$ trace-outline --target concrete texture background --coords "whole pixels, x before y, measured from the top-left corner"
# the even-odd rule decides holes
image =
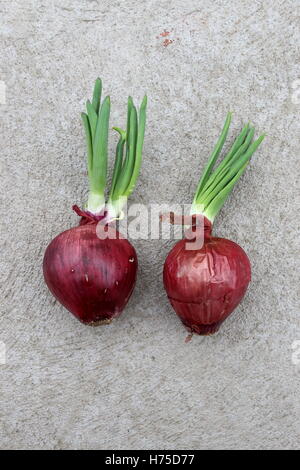
[[[6,344],[6,365],[0,365],[0,448],[85,449],[195,449],[295,449],[299,445],[300,431],[299,386],[300,374],[296,341],[300,340],[297,212],[299,208],[299,116],[300,104],[299,27],[299,1],[241,1],[175,0],[79,1],[14,0],[1,2],[1,78],[6,84],[6,104],[1,103],[1,295],[0,340]],[[84,137],[79,114],[98,74],[103,78],[105,92],[112,96],[112,124],[121,126],[125,121],[127,94],[132,94],[138,101],[146,91],[149,99],[147,132],[141,178],[130,202],[190,202],[202,167],[219,133],[228,110],[235,111],[231,136],[248,120],[269,135],[217,220],[214,232],[236,241],[246,250],[253,264],[253,282],[242,304],[214,337],[196,337],[185,345],[186,332],[169,305],[162,288],[161,267],[173,241],[136,241],[140,265],[137,287],[124,315],[110,326],[93,329],[81,325],[52,298],[44,284],[41,272],[42,255],[50,239],[79,221],[71,209],[73,202],[82,205],[87,195]],[[111,158],[117,137],[110,135]]]

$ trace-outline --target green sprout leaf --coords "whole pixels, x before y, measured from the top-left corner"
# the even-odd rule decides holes
[[[84,127],[87,147],[88,165],[88,173],[90,188],[89,197],[87,205],[88,210],[94,213],[99,213],[103,211],[105,207],[105,193],[107,178],[108,141],[110,110],[110,98],[106,96],[101,105],[102,84],[101,79],[98,78],[95,83],[92,102],[88,100],[86,104],[87,113],[81,114]],[[145,95],[139,113],[139,115],[131,97],[128,98],[127,109],[127,121],[126,132],[118,127],[113,127],[119,134],[119,139],[117,145],[112,180],[107,206],[107,210],[112,209],[114,216],[117,217],[121,210],[122,206],[135,186],[141,164],[146,118],[146,111],[147,99]],[[124,156],[124,147],[125,149],[125,159]]]
[[[249,124],[245,126],[235,140],[231,148],[216,169],[212,172],[213,166],[221,150],[226,138],[232,113],[228,113],[221,135],[210,158],[198,185],[193,202],[191,210],[194,213],[201,213],[213,221],[219,211],[225,202],[228,196],[239,179],[244,172],[253,154],[258,148],[265,136],[264,134],[252,143],[255,131]]]

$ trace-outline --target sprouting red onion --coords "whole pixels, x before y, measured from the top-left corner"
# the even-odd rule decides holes
[[[110,96],[102,100],[102,81],[98,77],[95,82],[92,100],[86,101],[86,113],[81,114],[84,127],[87,147],[87,163],[89,186],[89,193],[85,211],[80,210],[76,205],[72,207],[81,218],[79,226],[63,232],[51,241],[46,250],[43,263],[44,278],[49,289],[59,302],[78,318],[83,323],[94,326],[105,323],[109,323],[122,312],[130,297],[135,285],[137,270],[137,257],[134,248],[114,227],[114,221],[123,217],[122,209],[135,186],[140,170],[146,121],[147,96],[144,97],[138,111],[132,99],[129,95],[127,106],[127,123],[126,130],[114,126],[119,135],[112,178],[109,193],[107,189],[108,141],[110,110]]]
[[[250,262],[246,254],[238,244],[226,239],[211,236],[213,222],[234,186],[246,169],[253,154],[264,139],[264,135],[253,141],[255,130],[250,124],[246,124],[218,166],[214,169],[216,163],[226,139],[231,121],[232,113],[228,113],[220,136],[211,154],[200,179],[195,193],[191,210],[192,219],[202,218],[204,229],[204,242],[202,247],[196,245],[191,249],[190,235],[176,244],[167,257],[164,267],[164,285],[169,299],[176,312],[190,332],[202,335],[212,334],[217,331],[221,324],[236,307],[244,296],[251,278],[251,271]],[[192,233],[197,222],[182,225],[190,225]]]

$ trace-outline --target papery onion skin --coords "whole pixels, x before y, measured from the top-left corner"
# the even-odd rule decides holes
[[[251,269],[250,262],[245,252],[238,244],[226,239],[211,236],[211,230],[206,227],[203,248],[195,250],[188,250],[185,245],[191,241],[185,238],[177,243],[170,252],[165,262],[163,275],[164,285],[169,299],[176,313],[189,331],[201,335],[208,335],[216,332],[224,320],[228,317],[241,301],[246,291],[251,278]]]
[[[54,238],[47,248],[45,253],[43,265],[44,278],[49,289],[61,304],[83,323],[93,326],[108,323],[114,318],[120,315],[131,295],[135,285],[137,270],[137,256],[135,250],[128,240],[121,238],[117,230],[115,239],[99,239],[96,232],[97,223],[86,223],[66,231]]]

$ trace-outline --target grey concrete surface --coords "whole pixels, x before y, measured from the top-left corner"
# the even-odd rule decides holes
[[[1,2],[1,83],[6,85],[6,104],[1,103],[1,283],[0,340],[6,345],[6,364],[0,365],[0,447],[18,449],[166,449],[297,449],[300,440],[299,409],[300,357],[298,353],[300,336],[298,255],[299,245],[299,121],[300,99],[299,32],[299,1],[230,1],[186,0],[164,1],[13,0]],[[53,236],[79,222],[71,209],[72,203],[84,204],[87,194],[85,146],[79,114],[98,74],[103,78],[105,93],[112,95],[112,124],[124,125],[128,93],[138,100],[147,92],[149,99],[147,131],[141,177],[130,202],[169,203],[191,201],[200,172],[222,126],[227,110],[235,111],[230,139],[247,119],[268,136],[248,170],[217,219],[214,232],[237,242],[247,251],[253,266],[253,281],[245,299],[215,337],[195,338],[185,345],[186,332],[169,305],[162,287],[162,265],[173,241],[135,241],[140,264],[137,288],[122,317],[110,326],[94,329],[82,326],[51,297],[44,284],[41,269],[44,249]],[[112,159],[117,137],[110,135],[110,150]]]

